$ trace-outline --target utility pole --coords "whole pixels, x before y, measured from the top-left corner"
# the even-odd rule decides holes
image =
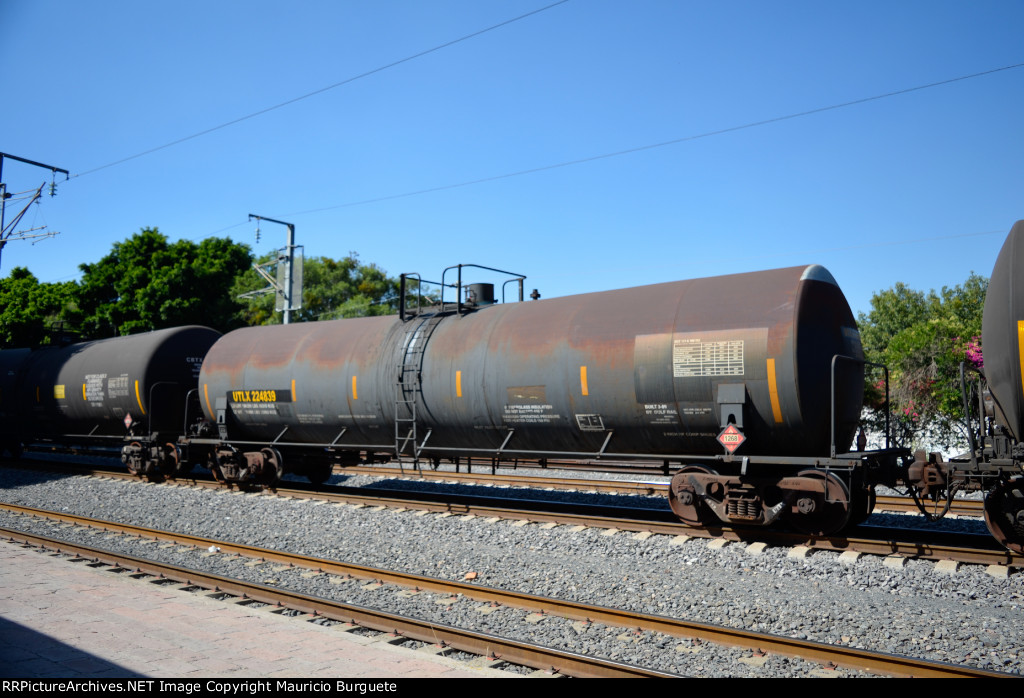
[[[290,324],[292,311],[302,309],[302,246],[294,245],[295,231],[293,224],[249,213],[249,220],[257,219],[257,225],[263,220],[287,226],[287,240],[285,248],[280,250],[276,261],[266,265],[252,264],[256,271],[270,284],[269,288],[245,294],[239,297],[246,297],[274,291],[276,295],[275,309],[283,311],[283,324]],[[277,266],[276,280],[264,267]]]
[[[65,174],[65,179],[69,179],[69,171],[27,159],[0,152],[0,255],[7,242],[11,239],[24,239],[56,236],[58,232],[51,231],[29,235],[34,229],[16,233],[12,232],[16,227],[30,206],[41,198],[41,192],[46,183],[41,184],[26,204],[9,224],[5,224],[6,201],[14,195],[8,193],[6,185],[2,182],[3,172],[3,162],[6,158],[37,167],[51,170],[50,196],[56,196],[56,184],[53,178],[59,172]]]

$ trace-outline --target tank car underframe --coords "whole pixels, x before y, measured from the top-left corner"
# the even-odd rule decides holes
[[[949,491],[966,490],[985,490],[984,518],[991,534],[1007,549],[1024,555],[1024,453],[1020,453],[1024,446],[1018,445],[1011,447],[997,438],[987,437],[973,457],[969,454],[942,464]],[[929,458],[934,461],[937,454],[929,454]],[[919,461],[923,454],[918,454]]]
[[[121,454],[121,460],[132,474],[154,480],[162,479],[164,477],[174,477],[188,470],[191,466],[187,461],[183,461],[181,450],[175,443],[159,440],[140,439],[132,438],[131,442],[122,447]]]
[[[1019,474],[1002,480],[986,493],[984,512],[986,524],[993,536],[1007,549],[1020,554],[1024,554],[1024,476]]]
[[[785,522],[810,535],[825,536],[841,531],[853,519],[866,515],[868,495],[855,496],[846,482],[852,475],[841,471],[808,469],[798,472],[796,476],[772,477],[750,477],[722,476],[703,466],[688,466],[673,478],[669,495],[670,505],[679,518],[688,524],[699,527],[711,527],[719,522],[735,525],[768,526]]]
[[[1012,275],[1002,260],[1006,247],[1024,231],[1019,221],[1014,227],[996,265],[990,285],[991,298],[986,299],[983,333],[989,332],[986,347],[992,346],[991,358],[985,370],[960,363],[960,386],[965,418],[964,425],[970,447],[969,452],[943,463],[939,454],[918,453],[914,463],[926,460],[945,475],[949,497],[958,489],[986,490],[984,516],[989,532],[1007,549],[1024,555],[1024,445],[1015,436],[1020,433],[1020,422],[1016,417],[1020,402],[1021,380],[1005,375],[1008,364],[1016,371],[1017,361],[997,361],[996,357],[1010,353],[1016,358],[1024,356],[1011,340],[1019,338],[1024,321],[1010,322],[1017,316],[1001,304],[1006,298],[996,289],[1007,284]],[[1005,326],[1017,330],[1006,335]],[[973,374],[976,379],[968,380],[967,373]]]
[[[86,453],[93,452],[104,455],[110,455],[110,451],[120,446],[120,457],[122,462],[133,475],[156,481],[177,476],[191,466],[182,460],[182,453],[178,445],[170,440],[169,436],[159,433],[142,435],[128,434],[124,436],[111,436],[91,434],[65,434],[56,439],[42,439],[37,442],[51,444],[74,453]],[[18,443],[19,453],[22,444]]]
[[[234,482],[239,483],[250,483],[271,486],[278,482],[285,474],[283,457],[278,449],[266,446],[257,451],[242,452],[227,444],[222,444],[207,452],[207,465],[216,480],[222,483]]]
[[[874,485],[904,480],[911,453],[904,448],[844,454],[834,457],[797,457],[607,452],[611,431],[599,452],[542,451],[502,448],[486,450],[419,444],[416,452],[420,459],[457,461],[461,457],[585,460],[660,461],[676,473],[671,483],[669,497],[671,507],[681,520],[695,527],[713,527],[721,525],[769,526],[786,523],[810,535],[828,535],[864,520],[874,507]],[[396,456],[394,443],[342,443],[344,429],[332,442],[314,443],[200,439],[185,440],[189,448],[206,450],[210,454],[207,464],[219,479],[240,483],[269,484],[275,473],[291,472],[309,477],[314,483],[326,480],[332,466],[384,461]]]

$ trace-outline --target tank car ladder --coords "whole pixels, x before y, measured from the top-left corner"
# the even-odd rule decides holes
[[[421,382],[421,372],[426,343],[443,316],[439,315],[419,316],[411,320],[405,329],[401,361],[397,367],[397,376],[395,384],[395,457],[402,469],[407,462],[419,470],[419,455],[430,434],[429,429],[421,444],[418,438],[417,421],[417,406],[422,389]],[[406,455],[405,451],[411,442],[411,454]]]

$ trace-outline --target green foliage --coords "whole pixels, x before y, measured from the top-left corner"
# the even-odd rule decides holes
[[[324,257],[309,257],[304,260],[302,308],[292,314],[292,322],[312,321],[365,316],[397,313],[398,283],[376,265],[360,263],[357,253],[353,252],[339,261]],[[282,313],[274,311],[275,299],[272,292],[245,299],[241,317],[248,325],[279,324],[282,320]],[[232,289],[234,296],[266,288],[268,284],[254,269],[238,277]],[[258,262],[263,265],[273,260],[273,256],[266,256]]]
[[[171,243],[155,228],[146,228],[123,242],[114,244],[111,253],[96,263],[79,265],[83,275],[79,291],[79,306],[82,312],[82,330],[88,337],[97,338],[192,324],[202,324],[224,331],[237,326],[236,313],[239,307],[233,300],[230,289],[235,277],[250,265],[251,255],[248,246],[225,239],[211,238],[197,244],[187,239]]]
[[[45,342],[48,325],[61,321],[86,340],[199,323],[223,331],[246,325],[281,323],[282,313],[275,312],[273,293],[239,301],[236,297],[245,292],[265,288],[267,284],[253,269],[249,246],[214,237],[198,243],[183,240],[172,243],[155,228],[145,228],[122,242],[115,243],[110,253],[95,263],[81,264],[82,281],[42,285],[28,270],[16,267],[8,278],[0,280],[0,342],[7,346],[28,346]],[[305,259],[303,307],[293,315],[293,321],[310,321],[397,313],[398,283],[376,265],[361,263],[355,252],[340,260],[318,257]]]
[[[965,361],[979,367],[982,363],[980,341],[983,309],[988,280],[973,273],[963,284],[926,294],[911,290],[902,283],[872,296],[872,311],[858,317],[866,359],[889,367],[894,445],[916,448],[934,446],[950,449],[962,446],[965,436],[958,366]],[[884,423],[884,386],[879,373],[868,372],[865,420],[872,431],[881,433]]]
[[[0,280],[0,347],[29,347],[47,343],[49,326],[68,321],[73,322],[77,314],[75,300],[76,284],[72,282],[52,284],[39,282],[36,277],[23,267],[15,267],[7,278]]]

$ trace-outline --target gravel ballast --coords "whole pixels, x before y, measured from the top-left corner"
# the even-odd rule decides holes
[[[1024,577],[1017,572],[1003,578],[990,575],[983,566],[967,565],[948,575],[931,562],[910,560],[900,568],[871,555],[846,565],[836,553],[817,552],[800,559],[790,558],[788,548],[769,548],[757,556],[739,544],[719,546],[701,538],[679,543],[669,535],[638,539],[622,532],[608,537],[602,529],[545,528],[541,525],[322,503],[263,494],[245,494],[0,468],[0,491],[7,502],[366,565],[455,580],[476,572],[475,584],[828,643],[845,645],[1019,674],[1024,660]],[[546,617],[538,620],[510,607],[490,611],[463,597],[444,603],[434,594],[399,595],[394,587],[371,587],[359,581],[339,583],[324,576],[304,578],[296,571],[249,567],[229,555],[201,556],[199,551],[148,545],[129,539],[85,534],[83,542],[123,552],[418,617],[691,676],[805,676],[821,670],[814,663],[774,656],[759,658],[746,651],[697,644],[680,639]],[[0,525],[28,530],[25,518],[3,513]],[[56,536],[56,527],[40,522],[28,524],[38,532]],[[60,537],[70,537],[72,529],[62,528]],[[854,675],[858,672],[839,670],[832,674]]]

